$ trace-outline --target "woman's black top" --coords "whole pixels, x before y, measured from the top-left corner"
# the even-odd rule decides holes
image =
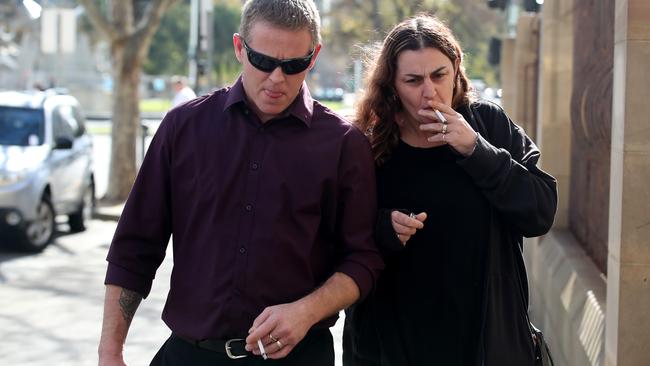
[[[474,365],[477,357],[480,328],[482,291],[484,280],[484,265],[489,226],[489,205],[468,175],[456,162],[459,156],[450,147],[418,148],[400,142],[388,161],[377,170],[378,195],[379,207],[407,209],[415,213],[426,212],[428,217],[423,226],[407,243],[404,249],[386,256],[386,268],[380,277],[376,288],[374,317],[380,341],[382,365]]]
[[[543,235],[551,228],[557,206],[557,185],[554,178],[537,167],[540,151],[522,129],[511,121],[501,107],[489,102],[479,101],[456,109],[479,134],[474,153],[463,159],[448,146],[422,150],[400,142],[388,161],[377,170],[380,208],[375,239],[385,256],[386,265],[372,294],[347,310],[343,343],[343,366],[441,365],[518,366],[535,364],[535,352],[527,317],[528,289],[522,254],[522,238]],[[426,211],[428,215],[425,225],[404,247],[397,239],[390,222],[391,209],[406,209],[417,212]]]

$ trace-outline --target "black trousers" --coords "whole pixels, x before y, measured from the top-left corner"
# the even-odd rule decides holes
[[[332,335],[328,329],[311,330],[300,343],[285,358],[277,360],[269,359],[265,360],[260,356],[251,356],[239,359],[231,359],[224,353],[199,348],[177,337],[170,336],[154,357],[150,366],[184,366],[188,365],[195,366],[228,366],[232,365],[243,366],[334,366],[334,352]]]

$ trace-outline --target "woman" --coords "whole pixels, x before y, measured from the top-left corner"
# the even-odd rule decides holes
[[[532,141],[506,115],[500,107],[492,103],[475,101],[470,94],[470,85],[464,70],[462,50],[449,29],[434,17],[422,15],[396,25],[385,39],[379,55],[371,66],[366,90],[360,101],[356,115],[356,124],[368,133],[376,161],[380,212],[377,225],[377,241],[386,258],[386,265],[373,295],[347,312],[345,342],[345,365],[500,365],[533,365],[535,353],[526,313],[528,298],[521,250],[522,236],[537,236],[546,233],[552,225],[557,202],[556,181],[536,166],[540,153]]]

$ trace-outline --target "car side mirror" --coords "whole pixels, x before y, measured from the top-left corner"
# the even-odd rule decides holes
[[[55,144],[54,149],[71,149],[73,145],[73,140],[67,137],[57,137],[55,140]]]

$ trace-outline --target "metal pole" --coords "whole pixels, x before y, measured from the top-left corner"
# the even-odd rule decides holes
[[[213,38],[213,9],[214,5],[212,0],[204,0],[203,7],[204,15],[204,39],[206,43],[205,46],[205,61],[206,91],[212,90],[214,87],[212,78],[213,74],[212,70],[213,64],[213,47],[214,43]]]
[[[144,160],[144,159],[146,152],[146,138],[148,134],[148,126],[143,122],[145,121],[141,121],[141,130],[142,128],[141,135],[141,165]]]
[[[198,90],[197,56],[199,33],[198,35],[199,27],[199,10],[200,0],[191,0],[190,19],[190,30],[188,50],[189,68],[188,73],[189,79],[189,83],[193,88],[194,90]]]

